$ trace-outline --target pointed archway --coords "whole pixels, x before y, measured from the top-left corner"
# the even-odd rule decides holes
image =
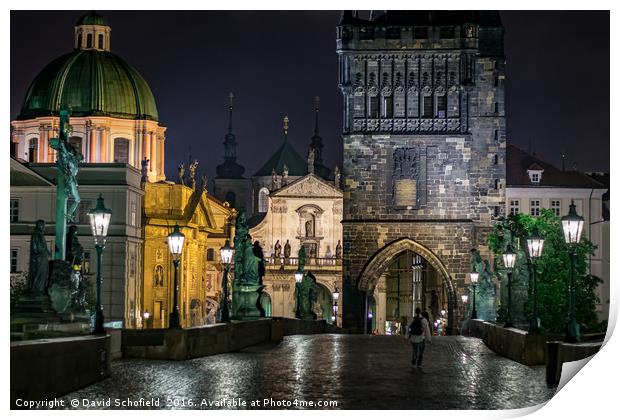
[[[409,238],[400,238],[389,243],[379,250],[371,257],[362,270],[357,282],[357,288],[362,291],[365,291],[367,296],[372,296],[375,288],[381,276],[395,260],[399,255],[406,251],[410,251],[421,256],[425,260],[435,269],[440,276],[447,293],[448,313],[448,331],[453,331],[454,327],[456,306],[456,293],[452,279],[446,267],[436,254],[425,246]]]

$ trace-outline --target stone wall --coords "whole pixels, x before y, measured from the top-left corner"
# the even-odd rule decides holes
[[[38,340],[15,342],[11,343],[10,352],[10,384],[11,406],[15,407],[17,399],[36,401],[46,400],[61,396],[107,377],[110,373],[110,336],[88,336],[45,340]]]

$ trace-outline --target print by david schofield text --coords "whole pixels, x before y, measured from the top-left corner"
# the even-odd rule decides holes
[[[70,400],[69,405],[74,408],[116,408],[120,409],[127,408],[194,408],[198,409],[205,408],[271,408],[275,409],[280,408],[301,408],[338,407],[337,401],[327,400],[274,399],[269,398],[250,400],[244,400],[240,398],[224,399],[215,399],[217,400],[194,398],[168,398],[130,398],[74,399]]]

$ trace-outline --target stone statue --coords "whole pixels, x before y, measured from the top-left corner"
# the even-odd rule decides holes
[[[77,226],[71,225],[68,232],[66,240],[66,260],[73,266],[81,266],[82,262],[83,262],[84,252],[83,248],[79,242],[77,231]]]
[[[257,305],[262,293],[262,276],[264,273],[264,263],[262,250],[258,242],[253,245],[248,229],[245,213],[245,209],[241,207],[236,220],[234,244],[235,252],[234,257],[235,263],[232,306],[232,319],[242,320],[243,319],[257,319],[261,313]]]
[[[299,250],[298,253],[298,267],[302,270],[306,263],[306,254],[305,247],[302,245]]]
[[[184,185],[185,185],[185,178],[184,180],[185,174],[185,168],[184,163],[180,163],[178,167],[178,180],[179,184]]]
[[[189,164],[189,180],[191,188],[194,189],[196,188],[195,174],[197,166],[198,166],[198,160],[195,160]]]
[[[265,263],[263,251],[259,241],[255,241],[253,245],[253,253],[256,257],[258,260],[258,268],[259,284],[263,284],[262,280],[265,274]]]
[[[341,242],[339,239],[338,242],[336,246],[335,252],[335,256],[337,259],[341,259],[342,257],[342,247]]]
[[[493,275],[491,271],[489,260],[483,260],[478,249],[471,249],[472,261],[473,272],[474,271],[479,273],[479,279],[476,288],[476,311],[479,319],[490,321],[495,321],[496,317],[495,298],[495,287],[492,280]],[[473,287],[471,292],[473,293]]]
[[[208,181],[206,173],[203,173],[202,177],[201,175],[201,188],[206,194],[207,190],[207,183]]]
[[[301,319],[310,320],[316,319],[317,316],[313,309],[317,300],[316,285],[316,279],[312,272],[308,272],[303,278],[302,283],[296,283],[296,293],[295,295],[298,300],[296,304],[298,308]]]
[[[308,153],[307,163],[308,167],[308,173],[310,174],[314,173],[314,172],[315,150],[312,148],[311,147]]]
[[[339,169],[337,165],[334,170],[334,184],[336,188],[340,188],[340,182],[341,174]]]
[[[312,218],[305,222],[305,229],[306,237],[314,237],[314,219]]]
[[[274,257],[277,259],[279,259],[281,255],[282,247],[278,239],[274,247]]]
[[[287,240],[284,247],[284,256],[286,259],[290,258],[291,254],[291,246],[288,239]]]
[[[271,180],[271,191],[278,189],[277,182],[277,175],[275,169],[276,168],[272,169]]]
[[[288,178],[289,170],[286,164],[283,166],[282,179],[282,186],[284,186],[288,184]]]
[[[144,158],[141,162],[141,182],[147,182],[148,178],[147,173],[150,160],[145,157]]]
[[[45,226],[44,220],[36,220],[35,229],[31,236],[30,251],[29,268],[27,286],[27,292],[34,294],[42,294],[47,291],[49,270],[49,260],[50,256],[44,234]]]

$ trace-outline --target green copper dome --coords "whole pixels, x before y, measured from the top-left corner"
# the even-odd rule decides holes
[[[50,63],[37,75],[27,92],[18,120],[29,119],[44,116],[57,115],[62,104],[71,107],[73,117],[90,116],[108,116],[117,118],[158,120],[158,114],[154,97],[148,85],[138,72],[119,57],[107,51],[91,49],[77,49],[73,52],[60,57]],[[86,15],[80,21],[94,18],[90,15]]]
[[[109,26],[105,18],[104,18],[93,11],[84,15],[77,21],[76,26],[85,25],[96,25]]]

